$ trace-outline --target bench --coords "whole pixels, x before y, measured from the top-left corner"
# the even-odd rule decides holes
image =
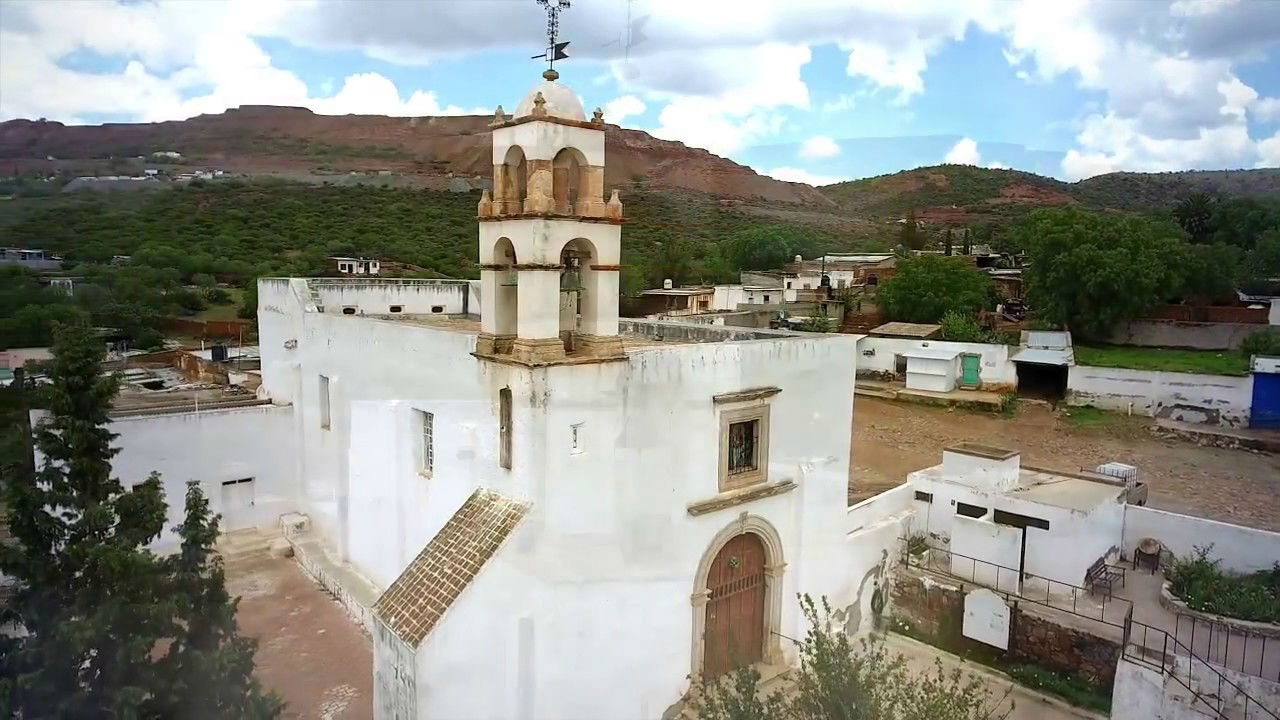
[[[1104,558],[1099,558],[1089,568],[1086,574],[1085,584],[1092,592],[1104,587],[1109,597],[1112,593],[1117,580],[1123,588],[1125,579],[1125,571],[1122,567],[1107,565]]]

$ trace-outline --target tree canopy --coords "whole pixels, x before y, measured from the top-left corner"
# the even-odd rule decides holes
[[[970,316],[993,303],[993,290],[989,276],[969,265],[961,258],[931,255],[910,258],[900,258],[897,263],[896,274],[880,285],[876,298],[890,320],[923,323],[937,323],[950,311]]]
[[[1025,272],[1028,298],[1041,320],[1063,325],[1084,337],[1105,338],[1115,323],[1135,317],[1178,292],[1185,278],[1181,267],[1186,258],[1181,230],[1170,222],[1132,216],[1088,213],[1072,209],[1051,209],[1034,212],[1016,229],[1017,242],[1028,250],[1031,262]]]
[[[58,333],[44,398],[50,414],[34,433],[44,463],[34,474],[20,463],[7,467],[3,491],[13,543],[0,544],[0,570],[14,581],[13,592],[0,611],[0,621],[24,627],[25,635],[0,636],[0,715],[30,717],[111,717],[268,718],[277,716],[283,705],[273,696],[264,694],[251,673],[255,641],[236,635],[233,603],[226,595],[219,558],[210,554],[218,525],[196,484],[188,492],[185,521],[177,529],[183,545],[179,555],[161,559],[146,547],[162,532],[167,510],[158,474],[127,489],[111,473],[114,434],[107,429],[109,407],[117,389],[115,376],[100,372],[104,347],[85,327],[69,326]]]

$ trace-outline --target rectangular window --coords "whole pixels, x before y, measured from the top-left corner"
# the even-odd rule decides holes
[[[319,397],[320,425],[322,429],[330,429],[331,425],[330,402],[330,381],[327,376],[319,375]]]
[[[570,426],[571,432],[571,454],[581,454],[583,445],[582,431],[583,423],[577,423]]]
[[[421,473],[428,476],[432,474],[434,463],[434,451],[433,432],[434,418],[433,413],[422,411],[417,411],[420,430],[419,466]]]
[[[747,421],[731,423],[729,427],[729,457],[728,472],[732,475],[758,470],[757,450],[759,437],[759,420],[749,420]]]
[[[770,302],[770,295],[766,294],[764,295],[763,296],[763,303],[767,304],[768,303]]]
[[[957,502],[956,509],[957,514],[973,518],[980,518],[986,515],[987,508],[973,505],[961,502]]]
[[[512,397],[510,388],[502,388],[499,393],[500,399],[499,419],[500,439],[500,466],[511,470],[512,464]]]
[[[927,492],[915,491],[914,494],[914,499],[922,502],[931,503],[933,498],[932,494]]]

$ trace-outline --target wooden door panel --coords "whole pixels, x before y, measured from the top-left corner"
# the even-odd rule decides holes
[[[735,668],[760,661],[763,657],[765,597],[765,554],[763,544],[758,536],[749,533],[734,537],[719,551],[709,571],[707,586],[709,597],[706,609],[704,640],[704,677],[715,677]]]

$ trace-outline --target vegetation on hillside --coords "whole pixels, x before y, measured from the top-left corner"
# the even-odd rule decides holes
[[[146,547],[160,535],[168,512],[158,474],[128,489],[112,475],[113,435],[107,428],[109,406],[117,390],[115,376],[101,374],[104,347],[85,326],[66,326],[59,332],[45,396],[50,414],[34,434],[45,464],[35,473],[25,462],[7,466],[2,491],[12,542],[0,544],[0,570],[14,583],[0,610],[0,622],[24,628],[24,634],[0,634],[0,715],[7,717],[110,717],[274,718],[283,710],[281,700],[263,691],[253,675],[254,640],[239,635],[235,623],[236,602],[226,592],[221,561],[212,551],[219,524],[197,484],[189,486],[183,522],[175,529],[182,541],[179,553],[161,558]]]

